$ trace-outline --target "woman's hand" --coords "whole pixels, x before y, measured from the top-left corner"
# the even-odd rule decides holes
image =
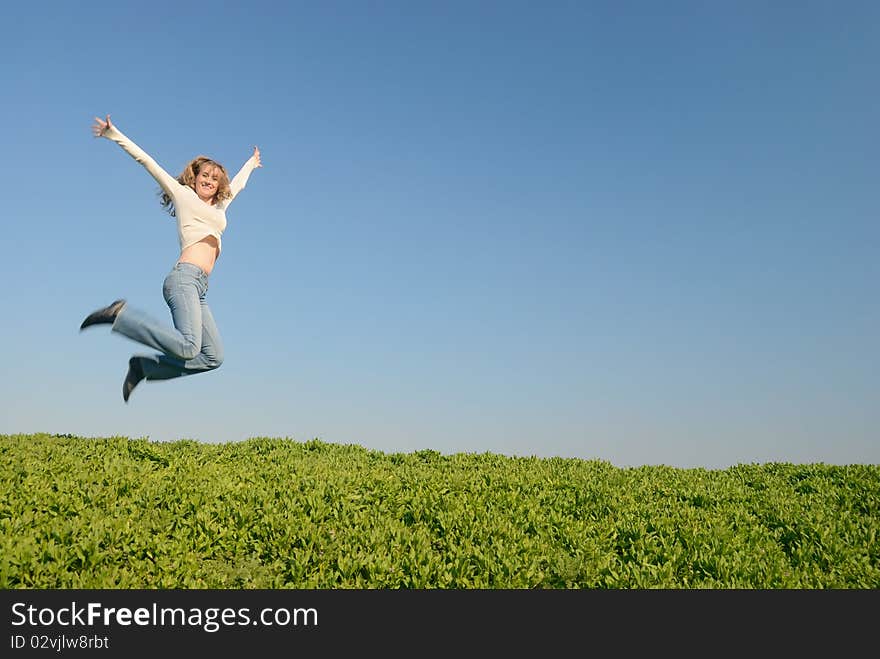
[[[254,146],[254,151],[253,156],[256,162],[255,168],[256,167],[262,167],[260,152],[257,146]],[[109,121],[109,117],[108,115],[108,119]]]
[[[102,137],[107,130],[114,127],[110,119],[110,115],[108,113],[105,120],[95,117],[95,123],[92,128],[93,133],[95,137]]]

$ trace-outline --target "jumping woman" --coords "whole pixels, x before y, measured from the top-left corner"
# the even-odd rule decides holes
[[[114,126],[108,114],[105,119],[96,118],[92,129],[95,137],[104,137],[115,142],[150,173],[162,189],[161,206],[176,219],[180,246],[180,256],[164,281],[163,294],[172,316],[172,329],[127,304],[126,300],[120,299],[86,317],[79,330],[98,324],[110,324],[112,330],[162,353],[157,355],[136,355],[130,358],[128,370],[123,385],[123,399],[127,403],[133,389],[143,380],[163,380],[217,369],[223,361],[222,341],[206,299],[209,276],[221,251],[221,236],[227,225],[226,211],[232,201],[245,186],[252,171],[262,166],[259,149],[254,146],[254,152],[231,181],[222,165],[204,156],[194,157],[177,179],[168,174],[145,152]]]

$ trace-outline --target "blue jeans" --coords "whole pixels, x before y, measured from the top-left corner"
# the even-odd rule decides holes
[[[155,356],[135,355],[140,361],[146,380],[162,380],[209,371],[219,367],[223,360],[223,348],[218,329],[206,300],[208,285],[208,275],[198,266],[188,263],[177,263],[165,278],[163,289],[164,298],[171,312],[174,329],[170,328],[127,304],[121,310],[113,323],[112,330],[142,344],[162,352]]]

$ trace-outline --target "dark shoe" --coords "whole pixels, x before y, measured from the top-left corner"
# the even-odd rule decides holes
[[[132,357],[129,361],[129,368],[123,384],[123,400],[127,403],[134,388],[138,385],[140,381],[144,379],[144,373],[139,357]]]
[[[98,310],[87,316],[81,325],[80,330],[82,330],[89,326],[97,324],[109,324],[114,322],[118,314],[127,303],[123,298],[115,301],[108,306]]]

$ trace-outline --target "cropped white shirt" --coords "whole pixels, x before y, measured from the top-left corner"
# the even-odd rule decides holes
[[[257,165],[254,156],[247,160],[238,173],[230,180],[230,189],[232,197],[213,205],[203,201],[191,187],[180,183],[157,164],[155,160],[116,128],[112,127],[106,130],[103,136],[115,142],[147,170],[171,198],[175,209],[180,247],[181,251],[208,236],[215,236],[218,246],[218,257],[221,250],[221,236],[227,225],[225,212],[229,205],[239,192],[245,188],[248,178]]]

